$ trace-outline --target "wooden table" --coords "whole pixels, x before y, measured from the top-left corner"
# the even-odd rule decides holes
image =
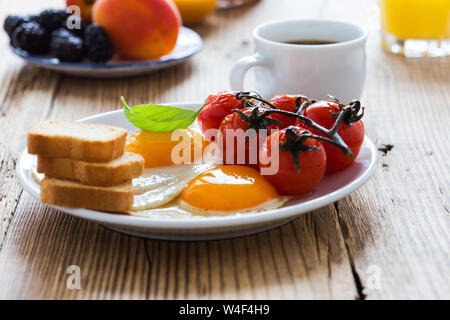
[[[257,5],[237,10],[217,12],[204,24],[195,28],[205,40],[204,50],[188,63],[143,77],[117,80],[90,80],[67,77],[28,66],[10,53],[5,33],[1,32],[0,103],[0,298],[27,299],[218,299],[224,298],[273,299],[373,299],[450,298],[449,213],[449,188],[450,58],[434,59],[407,59],[384,53],[380,47],[376,1],[355,0],[325,1],[264,0]],[[204,99],[210,93],[229,88],[228,73],[235,59],[253,52],[251,29],[268,19],[328,17],[363,23],[371,30],[367,45],[368,71],[363,101],[366,107],[365,124],[368,136],[379,146],[389,144],[394,146],[390,152],[380,152],[379,168],[372,179],[356,192],[335,204],[304,215],[288,225],[256,235],[221,241],[181,242],[149,240],[126,236],[48,208],[22,190],[16,177],[15,168],[18,156],[25,146],[27,129],[45,118],[75,119],[120,108],[119,96],[124,95],[130,104]],[[0,1],[0,18],[9,13],[30,13],[60,4],[64,1],[21,1]],[[82,274],[80,290],[68,290],[66,268],[71,265],[79,266]]]

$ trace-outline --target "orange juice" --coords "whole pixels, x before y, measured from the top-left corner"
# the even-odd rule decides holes
[[[400,39],[446,39],[450,38],[450,0],[380,0],[382,23],[383,30],[388,33]]]

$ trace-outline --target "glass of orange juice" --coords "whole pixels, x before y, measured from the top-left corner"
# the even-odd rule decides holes
[[[438,57],[446,56],[450,54],[450,0],[380,0],[382,29],[383,31],[383,46],[387,51],[409,57],[423,57],[427,56]]]

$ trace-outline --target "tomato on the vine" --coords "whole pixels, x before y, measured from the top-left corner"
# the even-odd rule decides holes
[[[306,97],[297,95],[276,95],[268,101],[273,105],[281,110],[292,112],[296,112],[299,106],[305,101],[306,101]],[[271,117],[280,121],[283,125],[277,125],[277,128],[282,129],[295,124],[295,119],[284,115],[276,114],[272,114]]]
[[[301,128],[292,126],[276,132],[269,136],[261,147],[259,158],[259,166],[261,170],[261,174],[264,174],[263,169],[272,166],[279,166],[273,175],[263,175],[277,190],[282,195],[300,195],[310,192],[320,182],[324,175],[326,164],[326,154],[323,146],[321,142],[315,139],[308,137],[309,132]],[[272,163],[273,157],[273,153],[279,153],[278,162]]]
[[[225,117],[220,126],[218,137],[218,144],[222,151],[222,155],[224,164],[239,164],[248,165],[256,168],[258,163],[258,157],[260,145],[264,142],[267,136],[273,133],[276,129],[276,120],[269,117],[261,117],[266,109],[258,107],[249,107],[230,114]]]
[[[197,118],[198,122],[200,128],[205,135],[208,130],[218,130],[221,123],[225,117],[231,113],[233,109],[242,109],[242,101],[236,98],[235,93],[231,92],[224,91],[217,94],[208,96],[208,97],[205,101],[204,106],[202,110],[199,114]],[[214,140],[216,134],[213,134],[211,138]]]
[[[327,142],[323,142],[324,147],[327,155],[327,160],[326,173],[332,173],[342,170],[353,164],[360,151],[364,138],[364,125],[360,119],[362,115],[358,115],[353,112],[347,115],[339,125],[337,132],[338,134],[351,150],[354,156],[353,158],[348,157],[341,149]],[[309,118],[321,126],[327,129],[331,129],[334,125],[338,114],[340,110],[339,103],[335,101],[318,101],[305,108],[303,115]],[[320,135],[326,137],[326,135],[318,130],[309,127],[305,124],[297,120],[296,125],[303,127],[309,130],[314,134]],[[356,113],[359,111],[359,105],[356,111]]]

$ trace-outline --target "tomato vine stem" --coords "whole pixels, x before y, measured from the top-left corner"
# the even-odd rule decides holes
[[[343,121],[350,125],[353,122],[360,120],[364,113],[364,107],[362,114],[358,115],[360,108],[360,102],[356,100],[347,105],[344,105],[335,98],[329,95],[330,99],[338,103],[340,109],[338,113],[332,115],[337,119],[331,129],[327,129],[313,121],[313,120],[303,115],[303,111],[310,105],[316,101],[303,96],[300,96],[295,103],[299,104],[302,98],[306,100],[299,106],[297,113],[284,110],[281,110],[269,102],[263,99],[259,94],[252,91],[247,92],[241,91],[236,93],[236,98],[242,101],[245,100],[255,100],[261,102],[266,110],[257,117],[261,120],[272,114],[280,114],[295,119],[297,119],[304,124],[321,132],[329,138],[311,134],[307,136],[311,138],[329,143],[341,149],[348,157],[353,158],[354,156],[350,149],[337,132],[340,124]],[[235,112],[238,110],[232,110]]]

